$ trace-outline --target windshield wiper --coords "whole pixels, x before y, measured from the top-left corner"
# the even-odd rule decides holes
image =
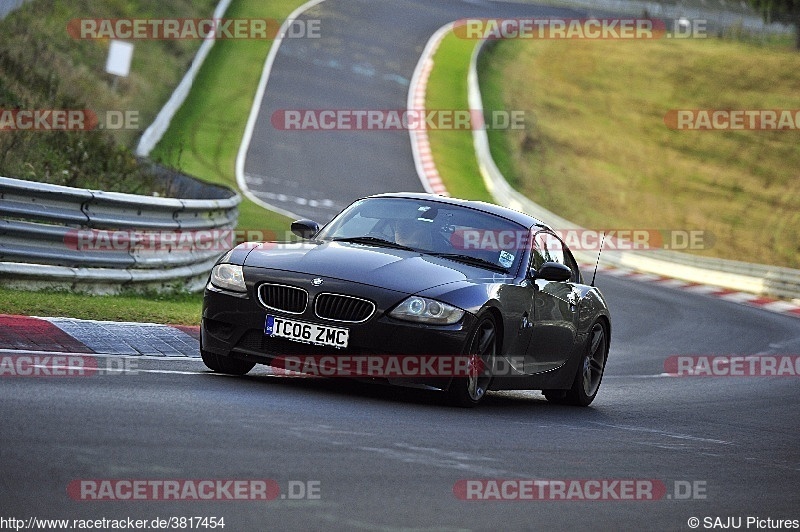
[[[475,257],[463,254],[445,253],[430,253],[434,256],[460,262],[475,266],[484,267],[496,271],[507,273],[508,269],[498,264],[479,257]]]
[[[351,237],[333,238],[332,241],[339,242],[347,242],[372,245],[410,251],[416,251],[415,249],[395,242],[372,236],[360,236],[356,237]]]

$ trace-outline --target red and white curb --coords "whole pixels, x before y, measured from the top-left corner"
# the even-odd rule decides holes
[[[147,323],[100,321],[58,317],[35,317],[0,315],[0,350],[95,354],[139,356],[180,357],[199,358],[199,327],[176,326]]]
[[[796,303],[724,288],[716,286],[692,282],[616,267],[600,266],[597,270],[607,275],[634,281],[651,283],[659,286],[677,289],[696,294],[704,295],[744,305],[762,309],[767,311],[800,318],[800,306]],[[595,265],[584,265],[584,272],[593,270]]]
[[[436,167],[431,150],[428,132],[423,120],[417,128],[409,128],[413,155],[418,174],[426,191],[440,195],[449,196],[446,188]],[[427,84],[434,65],[433,57],[442,40],[453,25],[449,24],[439,29],[428,42],[422,54],[411,79],[407,104],[409,110],[424,112],[426,108],[426,102]]]

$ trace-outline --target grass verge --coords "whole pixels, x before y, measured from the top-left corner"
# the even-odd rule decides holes
[[[202,303],[202,294],[126,294],[110,296],[95,296],[65,292],[43,291],[39,292],[21,291],[0,287],[0,300],[3,314],[57,317],[67,317],[111,321],[126,321],[190,325],[198,325],[200,320],[200,310]]]

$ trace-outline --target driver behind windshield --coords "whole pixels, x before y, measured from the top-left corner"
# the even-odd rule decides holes
[[[425,250],[430,250],[432,246],[432,238],[430,224],[425,222],[409,219],[397,220],[394,225],[394,238],[396,243],[411,248]]]

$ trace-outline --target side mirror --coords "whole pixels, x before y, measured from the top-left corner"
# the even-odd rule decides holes
[[[558,282],[565,281],[571,278],[572,274],[572,270],[565,265],[555,262],[545,262],[539,269],[538,271],[532,268],[529,272],[529,276],[533,279],[545,279],[543,280]]]
[[[303,219],[292,222],[291,227],[292,233],[304,239],[308,239],[311,238],[319,232],[320,228],[319,224],[309,219]]]

